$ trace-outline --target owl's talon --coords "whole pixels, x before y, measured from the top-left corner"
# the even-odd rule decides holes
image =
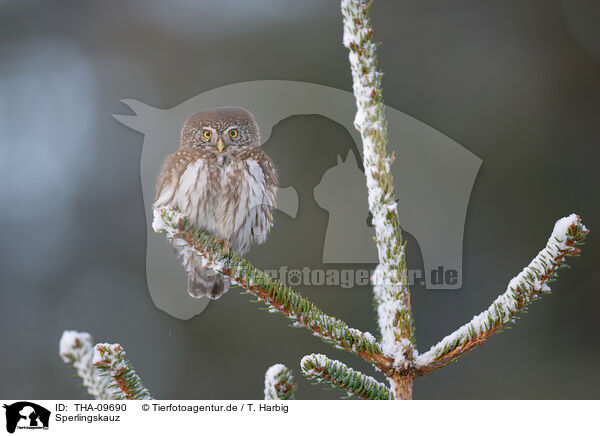
[[[225,254],[229,254],[230,244],[229,239],[215,238],[215,242],[220,245],[221,245],[222,250]]]

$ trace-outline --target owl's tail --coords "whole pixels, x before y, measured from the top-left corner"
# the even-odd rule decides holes
[[[207,297],[211,299],[219,299],[228,289],[228,283],[227,279],[224,279],[215,275],[209,275],[207,271],[202,271],[200,274],[196,273],[188,275],[188,281],[187,288],[189,295],[195,298]]]
[[[189,253],[183,253],[183,263],[188,273],[187,289],[190,296],[196,298],[207,297],[211,299],[218,299],[227,291],[229,285],[228,280],[217,275],[214,271],[202,268],[202,264],[200,259],[197,255]]]

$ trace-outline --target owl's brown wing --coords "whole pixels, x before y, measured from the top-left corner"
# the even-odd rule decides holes
[[[275,168],[269,156],[257,147],[245,152],[240,156],[243,160],[245,168],[243,172],[244,182],[241,189],[246,189],[248,203],[246,216],[231,238],[232,249],[239,254],[243,254],[248,251],[252,242],[263,243],[273,223],[273,210],[276,205],[277,185],[277,176]]]
[[[243,157],[246,161],[253,160],[257,162],[261,169],[265,179],[265,184],[267,188],[275,188],[278,183],[278,179],[275,167],[271,159],[264,151],[259,148],[253,148],[244,154]]]
[[[154,208],[168,206],[172,206],[174,198],[181,176],[191,163],[199,159],[203,159],[205,154],[202,150],[196,148],[184,147],[166,157],[157,179],[155,200],[154,204]]]
[[[277,172],[271,159],[266,153],[259,148],[252,148],[241,153],[240,157],[245,163],[252,176],[263,185],[268,190],[275,190],[278,184]],[[260,174],[253,174],[253,166],[260,170]],[[259,180],[264,177],[264,182]]]

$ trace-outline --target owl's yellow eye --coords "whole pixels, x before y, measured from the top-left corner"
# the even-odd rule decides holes
[[[210,139],[210,138],[212,134],[212,132],[208,130],[205,130],[203,134],[203,135],[206,139]]]
[[[236,129],[231,129],[229,132],[230,137],[235,138],[238,136],[238,130]]]

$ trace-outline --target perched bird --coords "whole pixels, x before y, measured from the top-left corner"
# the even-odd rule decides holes
[[[239,255],[247,254],[253,241],[260,243],[265,241],[273,221],[273,209],[276,204],[277,173],[271,160],[260,148],[260,136],[258,126],[252,114],[241,107],[223,107],[205,110],[191,115],[183,125],[179,149],[166,158],[158,178],[154,208],[169,206],[177,209],[197,228],[206,230],[222,241],[224,249]],[[228,281],[209,269],[204,269],[198,255],[182,252],[174,245],[188,273],[188,293],[195,298],[205,296],[216,300],[228,290]]]

